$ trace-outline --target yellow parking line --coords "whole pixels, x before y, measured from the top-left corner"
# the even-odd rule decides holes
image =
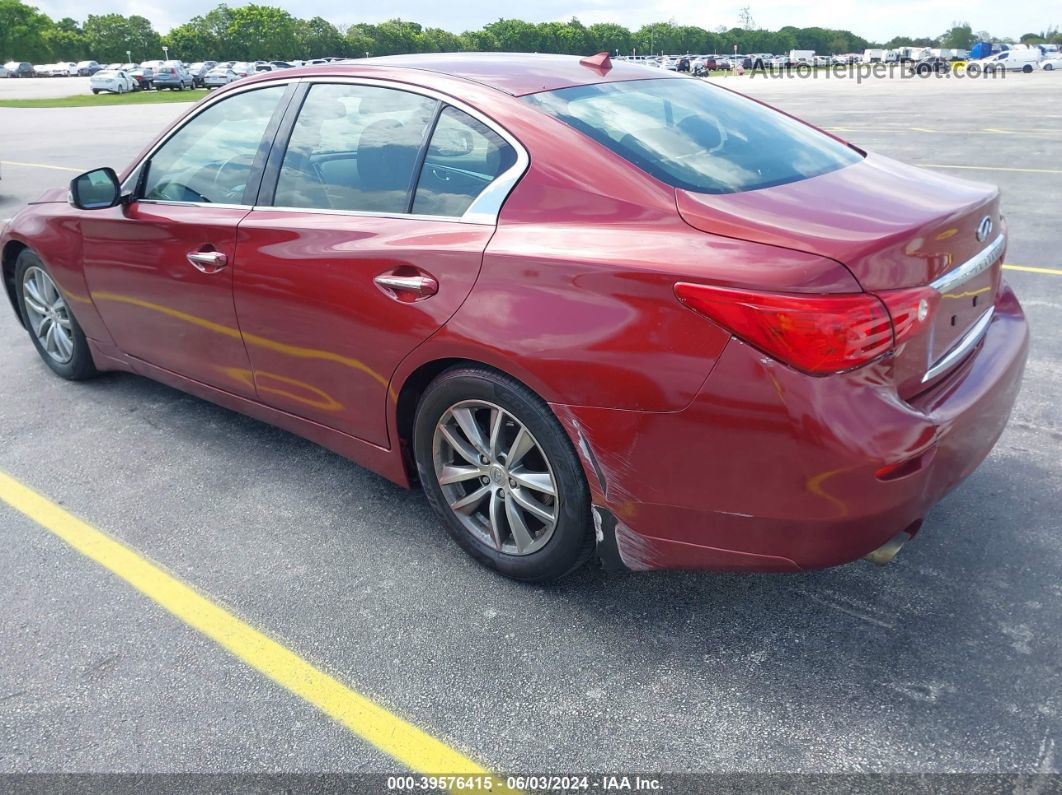
[[[85,169],[44,164],[4,160],[0,164],[4,165],[20,167],[40,168],[80,173],[86,170]]]
[[[1039,267],[1004,264],[1003,268],[1007,270],[1062,276],[1062,269],[1056,269]]]
[[[925,168],[950,169],[994,171],[1011,172],[1039,173],[1054,174],[1062,174],[1062,169],[1017,168],[1013,167],[1000,167],[967,165],[933,164],[920,163],[915,165]]]
[[[233,615],[125,545],[78,518],[0,470],[0,500],[30,518],[88,558],[100,564],[196,630],[210,638],[238,658],[314,706],[362,738],[411,769],[427,775],[491,775],[467,757],[346,686]],[[502,782],[494,781],[495,788],[501,789]]]

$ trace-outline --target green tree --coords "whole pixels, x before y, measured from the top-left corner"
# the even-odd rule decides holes
[[[186,23],[170,30],[162,39],[162,44],[168,47],[169,51],[187,62],[211,59],[217,60],[221,57],[218,37],[213,32],[204,17],[198,16]]]
[[[83,31],[77,21],[69,17],[65,17],[57,22],[45,32],[45,39],[50,49],[52,60],[75,61],[87,60],[91,57],[87,40]]]
[[[131,53],[133,60],[145,60],[163,57],[160,35],[152,28],[150,21],[144,17],[136,15],[128,17],[117,14],[88,15],[84,27],[84,33],[90,57],[103,63],[125,61],[127,51]],[[181,57],[178,53],[173,57]]]
[[[521,52],[529,53],[543,51],[541,38],[542,32],[537,25],[520,20],[512,19],[500,19],[484,26],[483,32],[489,36],[491,41],[496,43],[496,47],[502,51]]]
[[[295,29],[297,52],[286,57],[298,57],[304,59],[326,56],[348,55],[347,43],[344,37],[332,23],[319,16],[306,20],[296,20]]]
[[[46,35],[53,27],[51,19],[36,9],[17,0],[0,0],[0,57],[4,63],[9,60],[28,61],[34,63],[40,63],[52,59],[51,46]]]
[[[967,50],[971,48],[977,39],[973,32],[969,23],[965,22],[956,23],[939,38],[939,44],[942,48]]]
[[[421,52],[455,52],[464,49],[464,43],[460,36],[439,28],[426,28],[421,35],[422,42]]]
[[[587,38],[594,52],[606,51],[614,54],[618,53],[625,55],[630,54],[632,39],[631,32],[625,27],[612,23],[596,23],[587,27]]]
[[[297,44],[295,19],[285,10],[269,6],[250,4],[226,10],[228,15],[228,24],[224,34],[223,43],[232,55],[243,60],[291,58],[296,50]]]
[[[372,55],[379,55],[383,53],[376,51],[376,31],[375,26],[364,24],[351,25],[345,33],[345,47],[347,52],[354,57],[363,57],[367,54]]]

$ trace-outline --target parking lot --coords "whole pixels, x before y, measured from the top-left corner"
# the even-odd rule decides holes
[[[0,484],[0,772],[402,772],[389,738],[407,724],[498,773],[899,772],[1048,773],[1062,768],[1062,237],[1059,226],[1062,185],[1062,74],[1037,73],[992,80],[877,80],[722,78],[720,84],[758,97],[875,152],[1002,187],[1010,235],[1006,274],[1028,313],[1034,336],[1023,391],[1007,431],[983,466],[930,513],[920,534],[888,568],[864,563],[795,575],[735,575],[708,573],[607,574],[592,566],[552,587],[523,586],[482,570],[445,536],[421,493],[409,493],[308,442],[142,378],[117,373],[76,385],[52,376],[10,311],[0,311],[0,470],[129,548],[225,611],[219,633],[245,622],[299,661],[279,670],[262,650],[238,657],[164,601],[162,605],[7,503],[12,490]],[[186,104],[102,108],[0,109],[0,217],[85,168],[123,165]],[[367,724],[336,721],[316,690],[292,691],[309,665],[387,710]]]

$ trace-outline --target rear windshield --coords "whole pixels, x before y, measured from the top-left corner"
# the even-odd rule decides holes
[[[837,170],[862,159],[858,152],[810,127],[752,101],[694,78],[686,79],[652,79],[587,85],[529,95],[526,101],[593,138],[654,177],[677,188],[704,193],[734,193],[790,183]]]

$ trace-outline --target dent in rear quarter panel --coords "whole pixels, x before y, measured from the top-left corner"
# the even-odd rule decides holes
[[[10,239],[25,244],[41,258],[63,293],[74,315],[85,334],[91,340],[99,340],[113,346],[113,341],[91,299],[84,275],[79,212],[66,203],[49,202],[31,205],[14,219],[8,233]]]

